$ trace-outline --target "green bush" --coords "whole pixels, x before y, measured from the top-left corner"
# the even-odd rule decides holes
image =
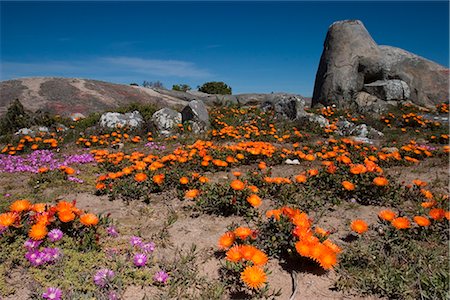
[[[172,86],[172,90],[176,91],[180,91],[185,92],[192,89],[191,88],[189,85],[185,84],[177,84]]]
[[[197,89],[201,92],[212,94],[231,95],[232,93],[232,88],[223,82],[207,82]]]
[[[32,125],[31,122],[30,116],[26,113],[24,108],[20,101],[16,98],[10,105],[7,110],[6,114],[1,118],[0,123],[0,134],[2,135],[10,133],[13,133],[22,128],[30,127]]]

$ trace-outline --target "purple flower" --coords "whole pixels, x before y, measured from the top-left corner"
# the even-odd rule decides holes
[[[34,241],[36,240],[29,239],[24,243],[24,247],[28,250],[33,250],[37,248],[42,242],[42,240]]]
[[[102,287],[103,287],[114,278],[115,274],[112,270],[108,269],[104,268],[106,269],[101,269],[98,271],[97,272],[94,277],[94,282],[97,286]]]
[[[62,296],[62,291],[58,288],[49,287],[42,295],[43,298],[46,299],[56,300],[60,300]]]
[[[118,300],[119,298],[117,294],[115,293],[117,292],[112,291],[110,292],[109,292],[108,296],[108,300]]]
[[[48,232],[47,236],[50,241],[53,242],[59,241],[63,236],[63,232],[59,229],[54,229],[49,232]]]
[[[0,235],[4,233],[4,232],[9,228],[5,226],[0,226]]]
[[[10,197],[12,195],[8,193],[7,193],[3,196],[6,197]]]
[[[165,271],[161,270],[162,271],[159,271],[154,275],[153,280],[157,282],[165,284],[167,281],[169,277],[169,276]]]
[[[37,250],[31,250],[25,254],[26,259],[34,266],[39,266],[44,264],[45,263],[46,263],[45,255],[41,252]]]
[[[83,183],[85,182],[81,179],[76,177],[70,176],[69,176],[66,178],[70,181],[78,183]]]
[[[138,254],[135,254],[133,261],[135,265],[136,266],[141,267],[145,265],[147,261],[147,257],[146,255],[141,253],[136,253]]]
[[[60,258],[61,256],[61,251],[58,249],[60,248],[44,248],[42,251],[43,256],[44,254],[44,260],[45,258],[46,262],[53,262]]]
[[[132,246],[141,246],[142,244],[142,240],[141,238],[136,236],[132,236],[130,240],[131,247]]]
[[[111,226],[106,229],[108,234],[109,235],[113,237],[118,237],[119,234],[114,226]]]
[[[155,244],[152,242],[148,242],[150,243],[146,243],[142,244],[140,248],[146,253],[149,254],[147,253],[152,253],[155,249]]]

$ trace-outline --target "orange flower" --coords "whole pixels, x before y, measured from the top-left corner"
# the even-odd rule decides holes
[[[426,182],[416,179],[417,180],[413,180],[413,184],[415,184],[415,185],[420,187],[424,187],[428,184]]]
[[[152,177],[153,182],[158,185],[160,185],[164,182],[165,176],[164,174],[157,174]]]
[[[355,189],[355,185],[352,183],[348,181],[343,181],[342,183],[342,187],[343,186],[345,190],[352,191]]]
[[[350,226],[353,231],[359,234],[361,234],[367,231],[368,230],[368,226],[366,222],[362,220],[358,219],[353,221],[352,221]]]
[[[239,191],[244,189],[245,188],[245,184],[241,181],[236,179],[237,180],[233,180],[230,185],[231,186],[233,190]]]
[[[94,226],[98,224],[99,220],[97,216],[91,213],[87,213],[80,216],[80,221],[83,225],[88,226]]]
[[[234,243],[235,239],[235,234],[232,232],[228,231],[220,237],[218,244],[220,249],[227,249]]]
[[[365,166],[361,164],[358,164],[351,166],[350,171],[350,173],[356,175],[361,174],[366,172],[367,170]]]
[[[382,177],[377,177],[373,179],[373,183],[377,186],[384,186],[388,185],[389,181],[386,178]]]
[[[429,190],[421,189],[420,191],[421,193],[426,199],[431,200],[433,199],[433,195],[432,194]]]
[[[38,169],[38,173],[44,173],[49,171],[49,168],[45,167],[41,167]]]
[[[297,241],[295,245],[296,250],[300,255],[305,257],[309,257],[310,253],[310,248],[311,248],[310,244],[307,243],[303,241]]]
[[[179,184],[186,185],[188,182],[189,184],[189,179],[186,177],[181,177],[179,181],[181,183]]]
[[[65,166],[64,171],[67,175],[73,175],[75,172],[76,171],[72,168],[70,167],[66,167]]]
[[[229,261],[233,262],[237,262],[241,260],[242,258],[241,250],[241,246],[237,245],[235,245],[226,252],[226,259]]]
[[[104,183],[100,182],[96,184],[96,189],[98,190],[102,190],[106,188],[106,185]]]
[[[266,163],[265,162],[261,162],[258,164],[258,168],[262,170],[266,169],[267,167]]]
[[[431,223],[429,219],[425,217],[421,216],[416,216],[413,218],[415,223],[420,226],[423,227],[428,227]]]
[[[253,231],[250,228],[246,227],[239,227],[235,229],[234,232],[235,235],[242,240],[244,240],[249,236],[251,235]]]
[[[241,280],[249,287],[253,289],[259,289],[263,287],[267,280],[267,278],[265,272],[260,267],[256,266],[247,266],[241,274]]]
[[[186,190],[185,197],[187,199],[193,199],[197,197],[200,193],[201,192],[197,189],[192,189],[187,191]]]
[[[30,209],[35,212],[39,213],[43,213],[44,212],[46,208],[46,204],[44,203],[36,203],[32,205]]]
[[[70,210],[62,210],[58,212],[58,217],[60,221],[66,223],[74,220],[75,218],[75,214]]]
[[[319,174],[319,171],[316,169],[309,169],[308,172],[309,176],[315,176]]]
[[[332,269],[337,262],[337,260],[336,253],[330,250],[326,250],[319,256],[318,261],[322,268],[326,270]]]
[[[19,213],[25,211],[27,211],[31,209],[31,204],[29,200],[25,200],[17,200],[11,204],[10,209],[10,211]]]
[[[11,226],[18,218],[18,215],[15,213],[11,212],[7,212],[7,213],[0,214],[0,226],[7,227]]]
[[[48,232],[46,226],[40,223],[32,226],[29,232],[29,237],[33,239],[34,240],[41,240],[46,236]]]
[[[258,249],[257,249],[253,255],[251,259],[251,261],[255,264],[253,265],[260,266],[264,265],[268,262],[268,258],[266,254],[262,251]]]
[[[257,250],[259,250],[255,247],[250,245],[242,245],[240,249],[241,251],[242,257],[247,260],[251,260],[251,259],[256,251]]]
[[[231,173],[236,177],[239,177],[243,174],[241,172],[237,171]]]
[[[254,193],[258,193],[259,189],[255,186],[253,185],[251,185],[247,187],[250,191]]]
[[[433,200],[432,201],[422,202],[421,205],[423,208],[430,208],[436,205],[437,203],[437,202]]]
[[[304,175],[298,175],[295,177],[295,181],[298,183],[305,183],[307,181],[307,177]]]
[[[395,228],[399,230],[401,229],[405,229],[410,228],[410,221],[405,217],[397,217],[392,220],[391,223]]]
[[[437,221],[438,221],[444,218],[445,216],[445,211],[443,209],[439,208],[434,208],[430,210],[429,214],[431,218]]]
[[[378,215],[380,219],[387,221],[391,221],[396,217],[396,213],[390,210],[382,210]]]
[[[138,182],[142,182],[146,180],[149,177],[144,173],[137,173],[136,175],[135,173],[134,180]]]
[[[261,198],[258,195],[254,194],[253,194],[248,197],[247,196],[247,200],[254,208],[255,206],[255,208],[260,206],[262,202]]]
[[[266,217],[268,218],[273,217],[276,218],[274,219],[278,221],[280,220],[281,210],[277,209],[275,210],[270,210],[266,212]]]

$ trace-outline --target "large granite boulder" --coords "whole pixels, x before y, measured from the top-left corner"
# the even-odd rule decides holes
[[[142,115],[137,111],[132,112],[123,114],[115,112],[108,112],[101,115],[99,123],[101,127],[111,128],[110,129],[127,127],[134,128],[140,127],[144,122]]]
[[[426,59],[398,48],[386,46],[378,46],[360,20],[346,20],[333,23],[329,28],[324,43],[324,47],[316,76],[312,102],[312,107],[318,104],[329,105],[334,104],[342,108],[347,108],[352,106],[359,92],[365,91],[382,100],[402,100],[407,99],[418,105],[425,106],[433,106],[448,99],[449,69]],[[371,90],[370,85],[381,81],[385,81],[385,88],[380,88],[375,91]]]
[[[190,124],[193,132],[198,133],[203,132],[209,129],[210,124],[209,115],[206,106],[203,101],[199,100],[194,100],[189,102],[187,106],[181,111],[182,118],[182,122],[186,124],[186,122]]]
[[[294,120],[306,114],[305,110],[304,112],[305,103],[304,99],[298,95],[281,93],[269,94],[265,101],[261,103],[261,109],[266,110],[271,109],[275,111],[276,116],[280,118]]]
[[[363,90],[376,97],[387,101],[394,100],[405,100],[409,99],[410,95],[410,90],[408,85],[404,81],[395,79],[393,80],[379,80],[368,84],[364,84]]]
[[[172,134],[175,129],[177,128],[178,124],[182,123],[182,117],[181,113],[169,108],[164,108],[155,112],[152,116],[152,121],[158,131],[159,134],[166,136]]]

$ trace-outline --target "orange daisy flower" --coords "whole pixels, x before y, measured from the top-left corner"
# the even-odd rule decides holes
[[[47,235],[48,231],[46,226],[39,223],[32,226],[29,232],[29,237],[33,239],[34,240],[41,240]]]
[[[235,240],[235,234],[232,232],[229,231],[225,233],[219,238],[219,242],[218,242],[220,250],[221,249],[227,249],[230,247],[231,247]]]
[[[353,191],[355,189],[355,185],[352,183],[348,181],[344,181],[342,182],[342,186],[343,186],[345,190],[349,191]]]
[[[362,220],[358,219],[353,221],[352,221],[350,226],[352,230],[353,231],[359,234],[361,234],[367,231],[368,230],[368,226],[366,222]]]
[[[231,186],[233,190],[239,191],[244,189],[245,188],[245,184],[241,181],[236,179],[237,180],[233,180],[230,184],[230,186]]]
[[[255,194],[253,194],[246,198],[247,202],[249,202],[254,208],[255,206],[255,208],[260,206],[262,202],[261,198],[257,195]]]
[[[386,178],[382,177],[377,177],[373,179],[373,183],[377,186],[384,186],[388,185],[389,181]]]
[[[391,221],[396,217],[396,213],[390,210],[381,210],[378,215],[380,219],[387,221]]]
[[[257,266],[247,266],[241,274],[241,280],[249,287],[253,289],[259,289],[263,287],[267,280],[267,277],[263,269]]]
[[[17,200],[11,204],[10,209],[10,211],[20,213],[21,212],[30,210],[32,205],[30,201],[25,199],[23,200]]]
[[[91,213],[87,213],[80,216],[80,221],[83,225],[88,226],[94,226],[98,224],[99,220],[97,216]]]
[[[421,216],[415,216],[413,219],[416,224],[422,227],[428,227],[431,223],[429,219],[425,217]]]
[[[392,220],[391,223],[395,228],[399,230],[404,229],[410,228],[410,221],[405,217],[397,217]]]

